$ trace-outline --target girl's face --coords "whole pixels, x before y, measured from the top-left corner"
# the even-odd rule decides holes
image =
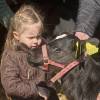
[[[24,25],[24,29],[23,33],[16,33],[15,31],[14,36],[19,42],[24,44],[30,48],[34,48],[38,47],[41,43],[42,39],[41,38],[41,33],[40,32],[41,28],[41,24],[40,23],[37,23],[29,25]]]

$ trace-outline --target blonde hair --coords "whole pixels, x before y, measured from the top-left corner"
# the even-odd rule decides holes
[[[15,43],[13,33],[14,31],[20,33],[24,32],[23,31],[23,25],[28,24],[32,24],[40,22],[41,24],[41,32],[44,30],[43,25],[43,18],[35,8],[32,7],[34,6],[28,5],[25,5],[21,6],[21,7],[15,14],[11,19],[11,20],[8,33],[5,45],[5,48],[11,48],[15,47],[13,46]]]

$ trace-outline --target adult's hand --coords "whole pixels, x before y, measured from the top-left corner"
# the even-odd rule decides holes
[[[89,35],[85,34],[87,33],[80,32],[76,32],[75,35],[77,37],[81,40],[86,40],[90,38]]]

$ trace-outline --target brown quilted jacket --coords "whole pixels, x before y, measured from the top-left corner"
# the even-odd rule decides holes
[[[29,64],[27,61],[27,59],[28,49],[24,46],[18,46],[18,47],[14,49],[16,50],[7,49],[3,52],[1,64],[1,80],[3,87],[5,91],[9,96],[19,97],[22,98],[17,100],[21,100],[36,100],[34,99],[33,98],[38,98],[37,87],[36,85],[41,81],[45,81],[45,72],[41,70],[31,66]],[[32,98],[33,99],[31,99],[31,96]]]

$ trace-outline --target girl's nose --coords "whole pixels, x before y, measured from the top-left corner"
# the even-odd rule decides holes
[[[38,39],[36,37],[34,40],[33,38],[33,43],[36,44],[38,43]]]

